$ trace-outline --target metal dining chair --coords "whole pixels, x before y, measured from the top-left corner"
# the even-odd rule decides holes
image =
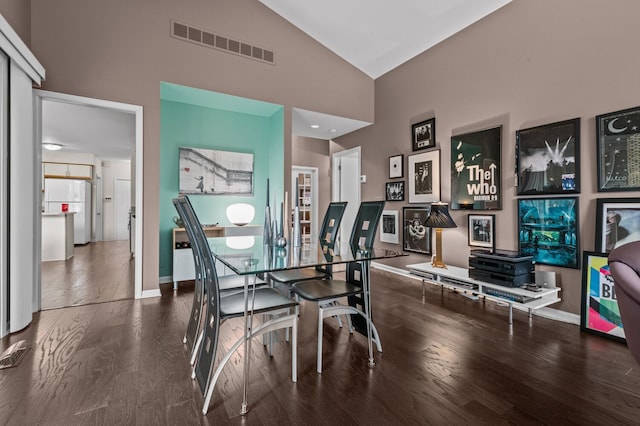
[[[221,294],[218,277],[216,271],[215,260],[196,214],[186,196],[181,196],[176,199],[193,231],[194,239],[192,246],[197,249],[200,257],[206,301],[206,308],[202,342],[199,346],[199,353],[194,367],[195,377],[204,396],[203,414],[207,413],[216,383],[225,365],[241,345],[246,342],[249,347],[245,353],[250,354],[250,343],[252,338],[274,330],[291,328],[292,381],[297,382],[297,313],[276,317],[253,327],[253,314],[277,312],[297,306],[297,302],[283,295],[272,287],[251,287],[250,292],[246,286],[242,292],[233,291],[227,294]],[[226,320],[243,316],[250,319],[245,325],[245,334],[235,342],[214,368],[216,359],[220,326]],[[247,402],[247,392],[246,379],[248,375],[249,359],[245,357],[244,364],[243,402],[242,412],[246,412]]]
[[[360,262],[355,261],[347,264],[345,280],[330,279],[318,280],[308,280],[295,283],[292,287],[294,293],[304,300],[317,303],[319,312],[318,317],[317,372],[322,373],[322,357],[323,323],[324,318],[345,314],[350,314],[355,325],[355,319],[363,319],[369,342],[375,342],[378,352],[383,352],[378,333],[371,319],[371,308],[369,304],[369,288],[368,265],[364,265]],[[357,260],[359,250],[370,250],[373,246],[373,242],[384,206],[384,201],[361,202],[352,231],[349,245],[353,255]],[[336,303],[343,298],[348,298],[349,306]],[[371,346],[369,350],[370,363],[373,363]],[[348,331],[353,332],[350,326]],[[362,310],[357,307],[362,305]]]

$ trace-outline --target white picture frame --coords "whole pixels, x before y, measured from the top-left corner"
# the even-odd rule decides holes
[[[434,150],[408,156],[408,172],[407,170],[409,189],[409,203],[428,203],[440,201],[440,150]]]
[[[384,243],[399,244],[399,237],[398,210],[383,210],[380,221],[380,241]]]

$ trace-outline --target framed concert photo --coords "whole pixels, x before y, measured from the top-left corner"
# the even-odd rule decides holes
[[[386,182],[385,187],[385,201],[404,201],[405,197],[404,193],[405,193],[405,181],[393,181],[391,182]]]
[[[440,150],[434,150],[408,156],[408,176],[409,198],[409,203],[428,203],[440,201]]]
[[[596,208],[596,236],[595,247],[596,251],[604,253],[609,253],[615,248],[631,242],[640,240],[640,198],[608,198],[604,199],[597,199]]]
[[[468,214],[468,245],[474,247],[480,247],[495,250],[495,215],[493,214],[488,215],[480,214]]]
[[[435,147],[435,117],[430,119],[411,125],[412,139],[412,148],[413,152],[421,150]]]
[[[427,255],[431,254],[431,229],[425,226],[426,220],[430,212],[430,207],[403,207],[403,251],[409,251]]]

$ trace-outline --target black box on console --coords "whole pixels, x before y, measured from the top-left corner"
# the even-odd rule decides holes
[[[532,281],[531,277],[534,267],[533,256],[527,255],[521,255],[518,251],[500,250],[491,251],[487,250],[472,250],[469,260],[469,276],[475,279],[509,287],[518,287],[528,282]]]

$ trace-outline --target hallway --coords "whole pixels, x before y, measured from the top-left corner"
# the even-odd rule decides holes
[[[134,259],[130,256],[128,240],[120,241],[105,241],[93,242],[83,246],[78,244],[74,249],[74,256],[66,261],[54,261],[42,262],[42,310],[99,303],[134,298]]]

